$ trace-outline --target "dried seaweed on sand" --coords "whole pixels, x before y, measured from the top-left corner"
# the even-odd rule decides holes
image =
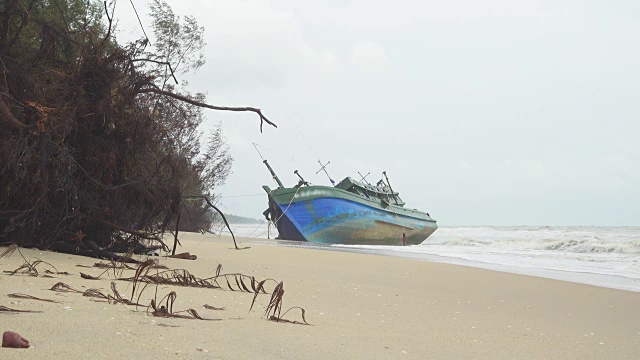
[[[107,301],[112,304],[121,304],[139,306],[144,306],[125,298],[120,294],[116,288],[115,282],[112,282],[111,285],[112,294],[105,294],[101,291],[97,289],[93,288],[89,289],[84,292],[73,288],[67,284],[61,282],[57,282],[50,290],[58,292],[77,293],[87,297],[102,299]]]
[[[106,294],[97,289],[90,289],[83,292],[61,282],[56,283],[50,290],[60,292],[79,293],[97,300],[136,306],[145,306],[140,304],[141,297],[149,285],[155,285],[156,294],[147,307],[152,310],[152,315],[158,317],[209,320],[221,320],[202,318],[195,309],[189,309],[177,312],[173,308],[178,294],[173,290],[157,302],[157,295],[158,285],[172,285],[218,289],[225,289],[220,283],[226,284],[227,290],[247,292],[254,294],[250,309],[252,310],[258,295],[267,293],[265,289],[265,284],[270,281],[277,282],[265,309],[263,316],[272,321],[303,325],[310,325],[305,319],[305,310],[300,307],[291,307],[282,313],[282,301],[284,293],[283,282],[278,282],[272,279],[258,281],[252,276],[245,275],[240,273],[222,274],[222,265],[218,265],[214,276],[204,279],[196,277],[184,269],[158,271],[159,264],[157,259],[149,259],[139,264],[133,277],[117,279],[133,282],[130,299],[126,299],[117,291],[115,282],[111,283],[112,294]],[[300,310],[302,321],[284,319],[284,316],[292,310]],[[211,310],[225,310],[206,304],[202,307]],[[82,278],[95,280],[99,278],[81,273]],[[106,270],[113,269],[119,266],[113,262],[110,267],[102,265]],[[155,275],[150,271],[155,269]]]
[[[84,292],[77,290],[62,282],[59,282],[50,288],[51,291],[62,292],[82,293]]]
[[[136,270],[141,266],[135,267],[131,266],[124,262],[117,262],[112,260],[110,263],[106,263],[100,262],[96,263],[92,266],[80,265],[75,265],[78,267],[93,268],[106,269],[100,275],[96,276],[91,275],[80,272],[81,277],[90,280],[98,280],[106,273],[111,270],[113,270],[113,276],[117,278],[121,277],[124,270]],[[150,269],[168,269],[166,265],[161,265],[158,261],[153,259],[154,264],[144,266],[149,266]]]
[[[42,313],[42,311],[25,310],[21,310],[9,308],[5,306],[0,305],[0,312],[17,313]]]
[[[7,294],[8,297],[15,298],[25,299],[41,301],[55,303],[62,303],[54,300],[40,298],[29,295],[18,293]]]
[[[157,317],[176,318],[188,319],[211,320],[217,320],[215,319],[207,319],[203,318],[199,315],[195,309],[190,309],[182,311],[174,312],[173,310],[173,306],[177,297],[177,293],[173,291],[163,297],[158,304],[155,299],[152,299],[150,306],[153,310],[152,315]],[[183,313],[186,313],[190,315],[184,315]]]
[[[0,254],[0,258],[6,257],[10,257],[18,248],[18,247],[14,242],[7,247],[7,249]]]
[[[135,270],[138,268],[122,262],[119,263],[114,261],[111,261],[111,263],[106,263],[100,262],[96,263],[91,267],[107,269],[130,270]],[[156,264],[154,264],[153,268],[158,269],[168,269],[167,266],[159,264],[159,262],[156,262]]]
[[[292,307],[288,309],[282,314],[282,301],[284,294],[283,282],[279,282],[273,292],[271,297],[269,303],[265,309],[263,316],[272,321],[281,322],[304,325],[311,325],[306,321],[305,314],[305,310],[300,307]],[[283,318],[289,311],[295,309],[301,310],[301,314],[302,322],[295,321],[289,320]],[[256,291],[250,308],[250,312],[253,307],[258,294]],[[261,288],[264,282],[260,282],[259,287]]]
[[[45,269],[45,273],[49,274],[62,275],[70,275],[66,272],[60,272],[51,264],[47,262],[37,259],[36,261],[30,262],[24,258],[24,263],[16,269],[12,271],[3,271],[6,273],[13,275],[20,274],[32,276],[36,277],[39,276],[38,266],[43,265],[43,264],[49,266],[49,269]]]
[[[258,286],[259,282],[252,276],[246,275],[239,273],[221,274],[222,266],[218,265],[215,276],[208,278],[198,278],[185,269],[181,269],[161,271],[155,274],[149,273],[149,268],[143,268],[144,262],[140,266],[133,277],[125,278],[120,278],[117,280],[134,281],[134,288],[140,282],[144,282],[149,284],[172,285],[191,287],[197,287],[217,289],[225,289],[225,284],[227,290],[254,293],[258,292],[267,293],[263,286],[259,288]],[[272,281],[278,283],[273,279],[267,279],[262,281],[263,285],[265,281]]]
[[[1,254],[0,253],[0,258],[7,256],[8,257],[10,256],[17,250],[23,260],[23,264],[15,270],[11,271],[3,271],[11,275],[21,274],[28,275],[36,277],[39,276],[38,266],[42,265],[46,265],[50,268],[48,268],[43,271],[47,274],[64,275],[69,275],[69,272],[60,272],[51,264],[47,262],[37,259],[35,261],[31,262],[25,258],[23,254],[20,251],[16,243],[9,245],[7,249]]]

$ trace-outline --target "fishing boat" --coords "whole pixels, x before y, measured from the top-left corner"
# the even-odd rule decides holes
[[[361,182],[348,177],[333,186],[313,185],[304,180],[297,170],[293,172],[300,178],[298,185],[286,188],[265,159],[264,162],[278,186],[275,190],[267,186],[262,186],[268,195],[269,208],[264,212],[265,217],[276,225],[280,239],[336,244],[393,245],[414,245],[422,243],[437,229],[436,221],[427,213],[418,210],[406,208],[398,192],[393,191],[385,172],[383,172],[384,178],[375,185],[369,183],[363,178]]]

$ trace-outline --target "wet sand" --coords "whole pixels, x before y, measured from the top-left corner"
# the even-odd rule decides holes
[[[241,240],[241,245],[250,249],[235,251],[230,238],[187,234],[182,237],[183,250],[199,256],[196,261],[160,258],[161,263],[173,269],[184,268],[200,278],[213,276],[219,262],[223,265],[223,273],[241,273],[261,279],[272,278],[284,282],[283,310],[293,306],[304,307],[309,326],[270,322],[261,317],[270,295],[259,295],[254,311],[248,312],[254,294],[220,290],[158,285],[158,299],[173,290],[177,293],[176,310],[195,308],[201,316],[219,321],[155,318],[143,308],[97,302],[80,294],[52,292],[48,289],[60,280],[81,291],[95,287],[110,294],[110,280],[105,273],[102,280],[81,279],[79,272],[97,276],[104,270],[76,267],[81,264],[90,266],[99,260],[35,250],[20,250],[28,260],[41,259],[72,275],[57,275],[53,278],[0,274],[0,304],[15,309],[43,311],[39,313],[1,314],[1,331],[13,330],[30,341],[30,349],[0,349],[1,359],[62,358],[68,359],[145,358],[282,358],[453,359],[640,359],[640,293],[445,264],[384,256],[312,249],[260,245],[265,241]],[[23,263],[17,251],[9,258],[0,259],[0,271],[13,270]],[[13,292],[59,301],[54,303],[8,297]],[[128,297],[131,293],[131,283],[116,280],[118,290]],[[154,295],[155,287],[149,287],[139,301],[147,304]],[[299,312],[293,312],[285,318],[301,321]],[[220,311],[205,309],[204,304],[225,308]]]

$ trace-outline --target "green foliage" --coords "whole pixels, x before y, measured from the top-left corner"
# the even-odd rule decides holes
[[[155,36],[155,40],[153,43],[154,49],[153,53],[149,54],[152,59],[171,63],[174,71],[178,75],[194,71],[201,67],[205,63],[205,59],[203,49],[206,44],[204,40],[204,27],[199,26],[194,17],[190,16],[186,16],[182,19],[174,14],[171,8],[165,1],[159,0],[153,0],[150,5],[152,19],[152,26]],[[164,79],[165,83],[169,79],[170,75],[165,67]]]
[[[0,41],[4,54],[30,58],[39,52],[42,56],[45,48],[49,53],[50,60],[72,61],[77,54],[78,46],[91,40],[89,37],[94,36],[102,32],[105,24],[101,21],[103,16],[102,3],[95,1],[86,2],[82,0],[63,1],[59,0],[44,1],[32,0],[28,1],[6,0],[2,16],[3,20],[0,26]]]

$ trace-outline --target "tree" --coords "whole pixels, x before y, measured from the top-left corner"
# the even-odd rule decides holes
[[[157,37],[151,50],[147,38],[122,46],[112,38],[112,14],[115,3],[97,2],[32,0],[27,4],[18,0],[7,0],[0,12],[0,57],[3,75],[0,79],[0,222],[0,236],[4,241],[94,256],[114,257],[113,252],[143,249],[149,246],[167,248],[161,237],[181,215],[184,209],[195,213],[204,209],[202,205],[185,207],[185,198],[204,197],[209,203],[215,189],[228,175],[232,161],[219,128],[210,133],[207,150],[201,148],[199,127],[203,119],[202,109],[255,112],[261,121],[275,126],[256,107],[233,108],[206,104],[204,94],[192,94],[176,81],[176,75],[202,67],[203,29],[191,18],[179,19],[163,1],[153,1],[151,9],[159,14],[153,26]],[[200,215],[205,219],[212,219],[208,211]],[[104,16],[99,15],[98,9],[104,9]]]

